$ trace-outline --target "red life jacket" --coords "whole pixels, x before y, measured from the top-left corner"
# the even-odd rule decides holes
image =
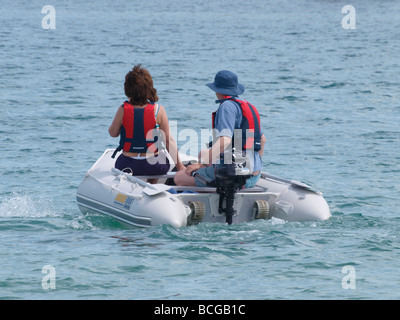
[[[154,109],[154,104],[149,104],[144,108],[134,108],[129,102],[125,101],[123,106],[124,112],[120,136],[120,142],[119,146],[115,151],[112,157],[113,159],[117,152],[121,150],[128,152],[141,153],[152,152],[156,152],[157,150],[155,143],[159,137],[153,135],[153,129],[158,128],[155,118]]]
[[[250,149],[254,148],[255,151],[259,151],[261,148],[261,132],[260,117],[258,112],[255,106],[244,100],[241,100],[235,97],[229,96],[225,96],[224,99],[218,100],[216,101],[222,103],[227,100],[231,100],[236,102],[240,105],[242,113],[242,121],[240,127],[242,131],[242,150]],[[214,130],[215,124],[215,116],[217,111],[212,113],[212,127]],[[246,136],[246,132],[250,132],[250,137]],[[232,144],[234,140],[232,136]]]

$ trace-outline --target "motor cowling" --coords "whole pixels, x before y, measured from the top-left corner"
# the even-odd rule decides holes
[[[224,163],[216,166],[215,173],[215,183],[217,187],[231,187],[235,189],[241,188],[246,184],[246,180],[251,177],[250,169],[246,165],[246,157],[242,153],[232,152],[232,160],[228,163]],[[224,156],[221,154],[221,158]]]

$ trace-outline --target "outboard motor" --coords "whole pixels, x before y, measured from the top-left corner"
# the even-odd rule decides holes
[[[232,159],[231,163],[226,163],[215,166],[215,181],[207,181],[195,172],[192,174],[195,176],[197,175],[199,179],[203,180],[206,184],[217,188],[217,192],[219,195],[219,213],[225,213],[226,217],[226,221],[228,224],[232,224],[232,219],[235,212],[233,206],[235,193],[245,185],[247,179],[251,177],[250,169],[246,167],[246,157],[241,153],[233,151],[232,155]],[[224,154],[220,154],[220,158],[223,160]],[[225,208],[223,208],[223,202],[225,198]]]
[[[217,192],[220,196],[219,201],[219,213],[225,212],[226,217],[226,221],[228,224],[232,224],[232,219],[235,212],[233,206],[235,193],[245,185],[247,179],[251,177],[251,172],[246,166],[246,158],[241,153],[237,153],[233,152],[232,155],[232,163],[228,164],[224,164],[216,166],[215,175],[215,183],[217,188]],[[223,208],[223,201],[225,198],[225,208]]]

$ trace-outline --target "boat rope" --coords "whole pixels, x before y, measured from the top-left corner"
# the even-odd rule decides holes
[[[95,176],[89,171],[90,172],[86,173],[98,182],[107,187],[109,187],[109,184],[106,183],[99,179]],[[136,195],[132,193],[129,193],[129,196],[135,199],[139,200],[143,198],[143,195]],[[124,193],[128,193],[125,191],[121,190],[115,186],[111,186],[111,188],[119,192]]]

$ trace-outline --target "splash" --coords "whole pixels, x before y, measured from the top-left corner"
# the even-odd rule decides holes
[[[60,216],[55,210],[51,201],[40,199],[35,199],[30,195],[14,192],[8,196],[4,196],[0,201],[0,217],[18,217],[35,218],[52,217],[56,217]]]

